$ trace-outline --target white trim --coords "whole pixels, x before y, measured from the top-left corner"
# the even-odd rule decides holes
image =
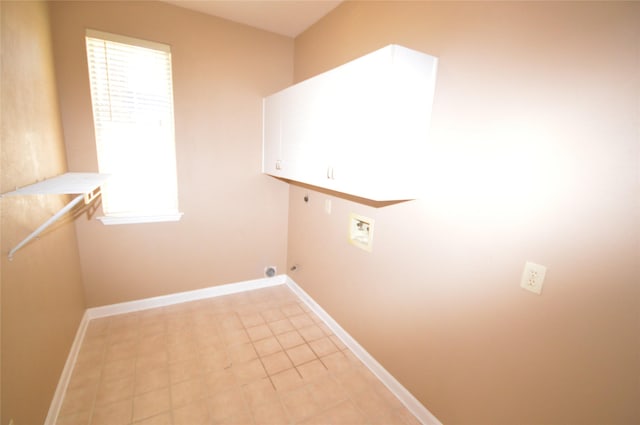
[[[75,364],[85,335],[89,320],[87,312],[85,311],[77,330],[74,340],[72,344],[60,377],[51,403],[45,420],[44,425],[53,425],[56,423],[68,385],[70,381]]]
[[[125,216],[111,215],[98,217],[99,220],[105,225],[131,224],[142,223],[167,222],[174,222],[180,220],[184,213],[178,212],[179,213],[156,215],[146,215],[142,216],[130,215]]]
[[[405,406],[423,425],[442,425],[442,423],[378,362],[350,335],[318,304],[299,286],[290,278],[286,276],[286,285],[314,312],[353,353]]]
[[[87,314],[90,319],[98,318],[144,310],[198,300],[215,297],[284,284],[286,279],[286,275],[280,275],[270,278],[265,278],[235,283],[226,284],[195,290],[155,297],[132,301],[92,308],[87,309]]]

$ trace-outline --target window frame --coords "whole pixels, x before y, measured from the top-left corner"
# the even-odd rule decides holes
[[[168,95],[169,101],[169,107],[166,113],[170,116],[169,133],[157,133],[167,137],[168,143],[160,146],[164,149],[171,149],[171,151],[166,151],[162,159],[168,162],[163,169],[170,173],[171,183],[171,198],[167,197],[169,207],[154,209],[134,208],[128,211],[114,211],[110,212],[103,210],[104,215],[97,218],[105,225],[180,221],[183,215],[179,210],[179,203],[175,124],[172,65],[171,49],[169,45],[122,35],[90,29],[85,30],[85,43],[89,76],[92,117],[94,124],[96,151],[99,167],[101,154],[105,155],[104,141],[99,134],[98,123],[99,118],[96,114],[97,108],[94,104],[94,78],[92,74],[92,61],[89,44],[89,39],[97,39],[109,43],[117,43],[137,48],[149,49],[162,52],[168,55],[169,91]],[[137,121],[132,125],[132,130],[140,131],[141,123]],[[109,182],[107,181],[103,190],[108,196]],[[173,195],[175,195],[175,209],[173,205]],[[135,111],[139,111],[136,106]]]

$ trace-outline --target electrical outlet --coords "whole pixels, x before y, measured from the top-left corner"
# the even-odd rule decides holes
[[[546,268],[545,266],[530,262],[526,262],[521,280],[520,286],[525,289],[539,295],[541,294],[544,280],[546,272]]]

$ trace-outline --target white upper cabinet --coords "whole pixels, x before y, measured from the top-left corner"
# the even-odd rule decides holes
[[[419,197],[424,156],[434,91],[437,61],[435,57],[397,45],[391,45],[264,98],[263,159],[263,173],[377,201],[405,200]]]

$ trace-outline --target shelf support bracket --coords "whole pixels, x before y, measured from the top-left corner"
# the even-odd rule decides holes
[[[29,235],[24,239],[9,252],[8,259],[11,260],[13,259],[13,255],[20,249],[29,242],[35,238],[47,228],[58,220],[64,215],[68,212],[76,205],[85,198],[86,194],[82,194],[77,196],[60,210],[41,225]]]
[[[0,198],[7,196],[26,195],[77,194],[74,198],[61,209],[25,238],[9,252],[8,257],[10,261],[17,251],[39,235],[46,229],[67,213],[84,199],[85,204],[89,204],[101,194],[101,186],[110,175],[95,173],[79,173],[69,172],[64,174],[29,185],[11,192],[0,194]]]

